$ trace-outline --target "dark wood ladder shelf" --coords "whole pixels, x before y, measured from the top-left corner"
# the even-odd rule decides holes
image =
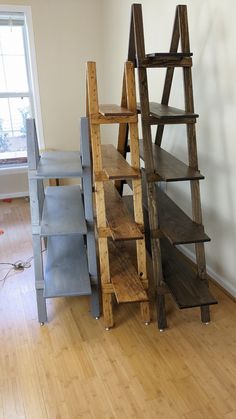
[[[210,240],[203,228],[200,193],[200,180],[204,178],[198,168],[196,129],[195,125],[197,121],[198,115],[194,110],[194,104],[192,82],[192,56],[189,39],[187,11],[186,5],[178,5],[176,9],[169,52],[146,54],[145,47],[142,8],[142,4],[132,4],[130,31],[128,51],[128,60],[133,62],[137,70],[137,75],[140,103],[137,108],[141,117],[142,133],[143,140],[140,144],[140,156],[143,160],[143,192],[145,231],[146,243],[149,244],[149,249],[152,259],[153,276],[156,281],[157,310],[158,326],[160,330],[166,329],[167,325],[165,306],[165,288],[161,285],[166,282],[179,306],[183,308],[199,306],[201,313],[201,321],[207,324],[210,320],[210,313],[209,306],[216,303],[215,299],[210,295],[207,286],[206,265],[204,243]],[[186,133],[188,161],[187,165],[162,148],[162,143],[165,126],[169,124],[184,124],[186,128]],[[158,187],[157,182],[167,182],[186,181],[190,182],[192,220]],[[148,76],[147,68],[166,68],[163,90],[160,103],[149,101]],[[183,244],[194,243],[197,273],[191,273],[182,263],[178,262],[176,245]],[[184,101],[183,110],[170,106],[171,90],[175,71],[181,71],[183,75],[183,85]],[[121,123],[119,131],[118,151],[125,157],[129,149],[129,127]],[[125,92],[125,84],[123,84],[121,105],[126,107]],[[163,239],[167,244],[167,250],[162,246]],[[119,188],[121,195],[123,186],[121,182]],[[130,204],[130,198],[122,198]],[[157,125],[154,137],[154,129],[153,125]],[[130,184],[129,179],[125,182]]]

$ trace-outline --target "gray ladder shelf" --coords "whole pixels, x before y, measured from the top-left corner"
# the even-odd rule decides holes
[[[176,10],[169,53],[161,53],[145,54],[145,47],[142,10],[141,4],[132,4],[128,56],[128,60],[133,62],[137,70],[140,101],[138,108],[141,117],[143,140],[140,140],[140,157],[144,160],[145,168],[142,175],[144,215],[147,247],[152,257],[153,274],[157,285],[157,308],[158,326],[161,331],[167,327],[167,322],[165,308],[165,293],[169,290],[180,308],[200,307],[202,322],[207,323],[211,320],[209,307],[217,302],[210,293],[207,281],[204,243],[210,240],[206,234],[202,222],[202,218],[199,181],[204,179],[198,168],[197,144],[195,127],[198,116],[194,111],[191,66],[192,68],[192,54],[190,50],[187,13],[187,7],[183,5],[177,5]],[[166,124],[185,124],[188,150],[188,166],[173,156],[163,148],[162,141],[164,129]],[[192,218],[188,217],[158,186],[159,181],[163,182],[189,181],[191,190]],[[149,102],[148,79],[147,68],[167,68],[162,95],[161,103]],[[183,75],[184,109],[175,108],[169,105],[170,95],[175,68],[181,68]],[[195,272],[192,265],[181,261],[182,254],[175,247],[176,245],[194,243],[197,267]],[[119,152],[125,157],[129,150],[128,137],[128,126],[120,125],[118,147]],[[121,106],[126,106],[123,87]],[[157,126],[155,138],[153,138],[152,129],[153,124]],[[125,199],[130,207],[130,200]],[[122,194],[122,183],[119,190]]]
[[[91,295],[91,312],[94,317],[99,317],[100,313],[97,266],[92,201],[92,186],[88,123],[87,118],[81,118],[81,152],[63,152],[59,151],[45,152],[40,155],[35,123],[34,119],[27,119],[27,136],[28,168],[30,203],[32,228],[36,295],[37,299],[38,319],[41,324],[47,321],[46,299],[56,297]],[[55,186],[45,186],[45,179],[74,178],[80,178],[82,185]],[[46,246],[45,259],[43,255],[43,241]]]

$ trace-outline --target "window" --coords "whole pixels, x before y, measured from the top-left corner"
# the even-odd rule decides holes
[[[25,18],[25,13],[21,12],[10,13],[0,11],[0,166],[8,164],[17,164],[27,162],[26,145],[26,118],[34,115],[33,107],[34,103],[33,101],[31,75],[29,63],[29,56]]]

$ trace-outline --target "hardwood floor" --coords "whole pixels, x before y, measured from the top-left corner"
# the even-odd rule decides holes
[[[167,299],[169,329],[163,333],[158,332],[155,320],[155,307],[153,307],[153,322],[148,326],[143,325],[140,316],[139,305],[119,305],[114,309],[116,327],[108,332],[104,330],[102,318],[97,321],[90,317],[88,298],[76,298],[52,299],[47,301],[49,323],[41,328],[37,321],[33,267],[20,272],[13,270],[4,283],[0,283],[0,418],[57,419],[92,418],[105,419],[143,418],[222,419],[236,419],[236,304],[218,288],[212,285],[213,292],[220,304],[211,308],[212,322],[207,326],[200,324],[199,309],[184,310],[180,311],[176,308],[172,299]],[[5,232],[0,238],[0,262],[14,262],[20,259],[25,260],[32,255],[31,240],[31,230],[29,218],[29,203],[23,199],[17,199],[10,203],[0,202],[0,226]],[[0,278],[3,278],[8,268],[0,264]]]

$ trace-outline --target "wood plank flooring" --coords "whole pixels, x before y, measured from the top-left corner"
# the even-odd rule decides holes
[[[0,283],[0,418],[35,419],[78,419],[122,419],[126,418],[175,419],[229,419],[236,418],[236,304],[218,288],[212,285],[213,292],[219,301],[219,305],[211,307],[212,321],[207,327],[201,324],[199,318],[199,309],[184,310],[180,311],[176,308],[172,299],[167,298],[167,309],[169,329],[161,334],[157,329],[155,319],[155,306],[153,306],[153,321],[148,327],[141,323],[139,305],[117,305],[114,310],[116,327],[108,332],[104,330],[102,319],[96,321],[90,316],[89,297],[51,299],[47,301],[49,323],[41,328],[37,321],[33,271],[32,267],[20,273],[13,271],[4,283]],[[8,203],[0,202],[0,228],[6,232],[0,236],[0,262],[14,262],[20,259],[25,260],[32,255],[31,238],[31,229],[29,219],[29,203],[23,199],[18,199]],[[0,265],[0,279],[8,271]]]

